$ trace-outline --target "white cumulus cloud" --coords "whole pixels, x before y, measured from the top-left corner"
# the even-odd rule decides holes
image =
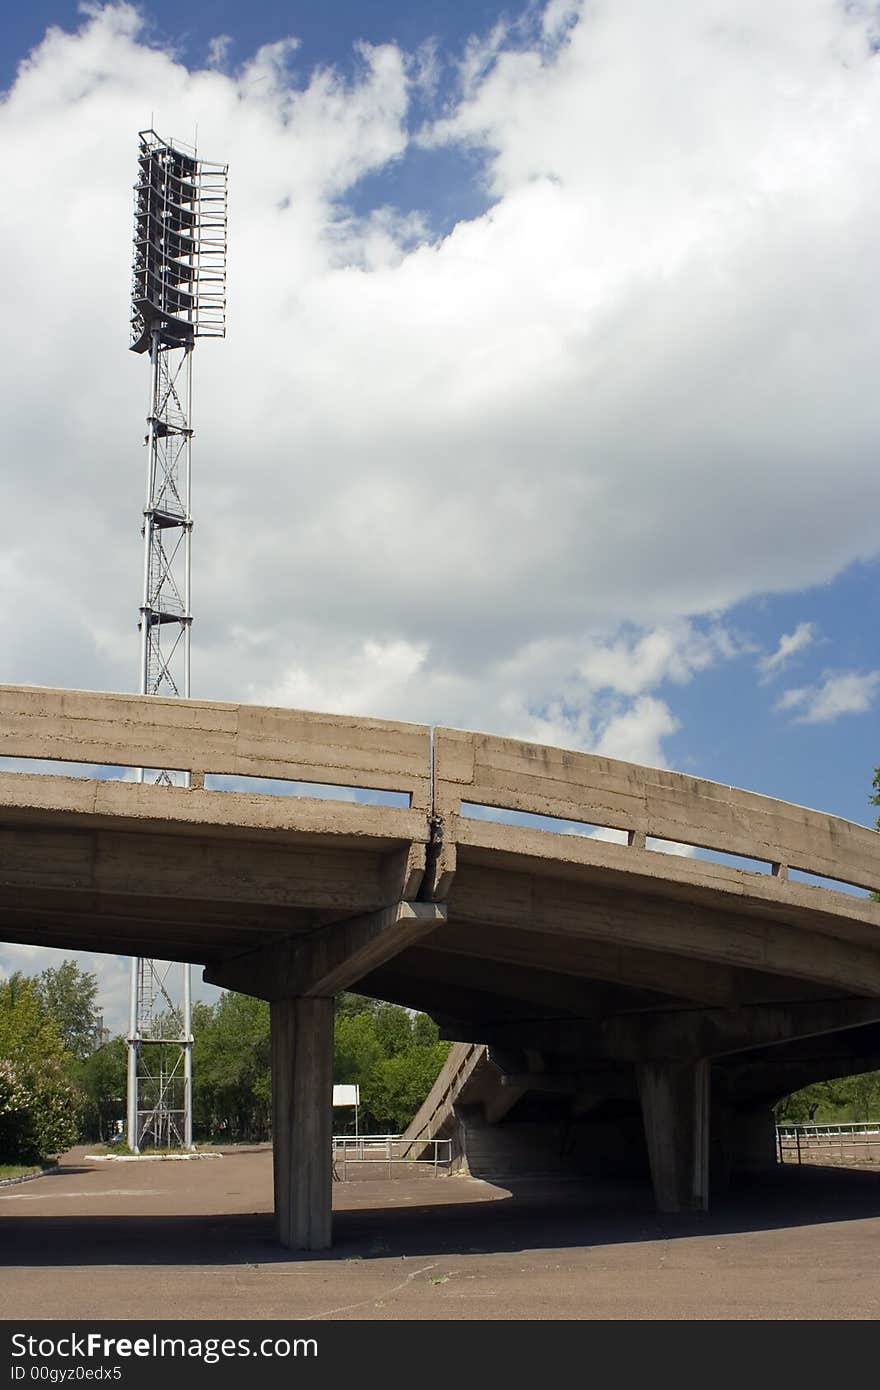
[[[221,34],[210,38],[207,49],[207,58],[208,66],[212,68],[223,68],[233,43],[232,36],[225,34]]]
[[[816,639],[816,631],[815,624],[808,622],[800,622],[792,632],[781,636],[775,650],[759,659],[757,665],[762,677],[762,683],[767,683],[778,675],[796,656],[814,643]]]
[[[796,723],[830,722],[843,715],[864,713],[870,709],[880,689],[880,670],[868,673],[848,672],[830,672],[816,685],[786,690],[774,707],[780,711],[796,711]]]
[[[4,211],[0,229],[0,291],[12,331],[0,347],[4,387],[4,600],[0,615],[5,680],[129,690],[136,684],[145,363],[126,351],[135,137],[150,110],[162,135],[189,140],[197,126],[200,152],[231,166],[228,341],[198,346],[195,364],[194,693],[201,697],[264,699],[483,728],[661,763],[678,721],[667,689],[746,649],[724,630],[724,613],[745,599],[812,586],[877,553],[880,309],[875,233],[880,217],[880,75],[870,7],[827,0],[619,0],[590,4],[553,0],[471,42],[454,70],[437,46],[412,55],[393,42],[356,47],[349,72],[311,66],[294,33],[231,67],[219,37],[202,69],[155,45],[132,5],[90,7],[75,33],[51,28],[0,102]],[[460,164],[463,195],[480,167],[488,210],[436,233],[427,173],[423,205],[392,206],[379,177],[434,151]],[[871,677],[845,676],[786,707],[805,712],[872,697]]]

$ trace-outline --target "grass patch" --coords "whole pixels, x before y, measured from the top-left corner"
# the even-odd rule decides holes
[[[177,1155],[186,1152],[193,1152],[212,1151],[215,1146],[207,1143],[197,1143],[188,1151],[179,1146],[154,1147],[146,1145],[139,1150],[140,1157]],[[134,1156],[134,1152],[125,1142],[112,1144],[99,1143],[89,1146],[89,1152],[98,1155],[117,1156]]]
[[[0,1164],[0,1181],[36,1175],[44,1171],[42,1165],[12,1164]]]
[[[145,1146],[140,1149],[140,1155],[173,1155],[188,1152],[196,1152],[211,1151],[215,1146],[205,1142],[194,1143],[192,1150],[185,1150],[181,1145],[163,1147]],[[126,1145],[117,1145],[112,1148],[111,1152],[124,1153],[132,1153]]]

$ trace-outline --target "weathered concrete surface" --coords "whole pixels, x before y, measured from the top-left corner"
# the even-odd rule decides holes
[[[870,830],[825,814],[705,780],[592,755],[457,730],[441,729],[435,735],[437,810],[447,818],[459,813],[461,801],[529,812],[619,829],[643,840],[647,836],[715,848],[777,864],[780,878],[791,867],[873,888],[877,881],[876,836]],[[480,844],[487,823],[473,820],[469,825],[468,843]],[[541,854],[541,832],[524,831],[519,841],[523,846],[530,841]]]
[[[653,1182],[658,1209],[663,1212],[708,1210],[709,1188],[710,1065],[708,1058],[683,1062],[655,1061],[639,1063],[636,1070]]]
[[[192,774],[192,788],[0,771],[0,936],[4,940],[191,960],[205,966],[208,977],[281,1003],[296,998],[323,1000],[347,986],[433,1013],[450,1039],[490,1045],[497,1081],[477,1099],[485,1123],[594,1125],[596,1134],[624,1133],[639,1114],[638,1068],[658,1062],[710,1063],[712,1148],[755,1149],[735,1136],[745,1117],[810,1079],[870,1068],[880,1057],[880,905],[863,896],[793,881],[788,871],[802,869],[868,890],[880,888],[878,832],[817,812],[687,776],[466,731],[435,730],[419,725],[236,705],[0,686],[0,755],[180,769]],[[210,774],[281,778],[344,788],[404,791],[409,807],[205,790]],[[622,843],[466,817],[462,803],[556,817],[618,831]],[[761,861],[768,872],[653,850],[650,837]],[[693,1133],[651,1148],[656,1157],[688,1149]],[[429,1124],[448,1125],[457,1101],[450,1092]],[[679,1186],[672,1168],[657,1185]],[[323,1133],[318,1115],[310,1114],[310,1133]]]
[[[332,998],[299,998],[276,1000],[271,1004],[272,1115],[275,1209],[278,1238],[282,1246],[300,1249],[326,1249],[331,1245],[331,1169],[328,1160],[332,1142],[333,1020],[334,1009]]]
[[[414,809],[427,810],[430,790],[428,729],[421,725],[256,706],[107,693],[6,686],[0,689],[0,756],[29,757],[131,767],[163,767],[190,771],[197,786],[208,773],[293,780],[410,792]]]
[[[307,934],[304,939],[285,941],[276,946],[241,954],[218,967],[205,970],[205,979],[210,983],[269,999],[331,996],[348,989],[367,974],[432,932],[446,920],[445,908],[438,904],[401,901],[378,912],[341,921]]]

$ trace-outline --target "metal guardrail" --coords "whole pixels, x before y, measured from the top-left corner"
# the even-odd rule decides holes
[[[790,1162],[803,1163],[812,1157],[840,1162],[873,1162],[880,1158],[880,1119],[858,1123],[836,1123],[778,1126],[776,1130],[777,1154],[780,1163]]]
[[[411,1168],[431,1168],[434,1176],[449,1175],[452,1159],[452,1139],[410,1140],[398,1135],[363,1135],[359,1136],[334,1136],[332,1141],[333,1175],[336,1180],[347,1181],[349,1165],[381,1164],[391,1178],[394,1166],[406,1165]]]
[[[784,1136],[793,1136],[799,1133],[803,1137],[822,1137],[827,1134],[867,1134],[880,1133],[880,1119],[858,1123],[836,1123],[832,1122],[801,1125],[783,1125],[777,1126],[777,1133]]]

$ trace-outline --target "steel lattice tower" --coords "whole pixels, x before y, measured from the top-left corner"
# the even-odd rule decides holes
[[[225,290],[227,223],[227,166],[200,161],[195,151],[163,140],[152,130],[140,132],[135,207],[131,350],[150,356],[150,391],[145,442],[147,457],[143,530],[143,587],[139,621],[141,694],[190,697],[191,577],[191,534],[192,354],[197,337],[225,337]],[[128,1070],[127,1141],[136,1153],[146,1138],[154,1144],[192,1146],[192,1078],[191,967],[135,958],[131,970]],[[162,768],[138,770],[138,780],[188,785],[188,775]],[[177,997],[175,975],[182,973],[182,989]]]

